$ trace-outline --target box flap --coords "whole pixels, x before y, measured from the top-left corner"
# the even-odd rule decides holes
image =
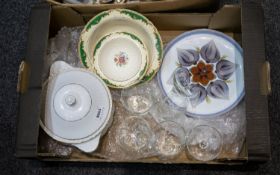
[[[247,126],[247,136],[248,150],[249,160],[261,161],[265,161],[270,159],[271,154],[270,149],[270,139],[268,106],[268,102],[267,95],[262,93],[262,87],[265,87],[261,83],[266,81],[262,81],[262,76],[263,65],[265,62],[264,28],[263,10],[260,2],[246,1],[242,1],[242,30],[243,36],[242,40],[244,52],[245,74],[245,79],[246,83],[245,88],[246,97],[245,95],[246,104]]]
[[[241,7],[238,5],[225,5],[219,10],[215,13],[213,15],[209,24],[209,28],[212,29],[217,30],[240,32],[241,28]]]
[[[182,30],[184,31],[197,28],[204,28],[208,26],[210,18],[211,18],[212,14],[210,13],[200,13],[202,14],[194,13],[151,13],[149,14],[145,14],[146,17],[153,22],[153,23],[158,29],[163,30]],[[176,20],[173,19],[177,18],[176,19]]]
[[[66,4],[61,2],[63,1],[59,0],[47,0],[50,4],[70,7],[76,10],[77,12],[82,13],[91,13],[93,12],[98,13],[105,10],[116,8],[126,8],[138,11],[143,13],[152,12],[168,11],[181,10],[205,9],[207,8],[207,11],[211,11],[217,8],[218,6],[219,1],[217,0],[171,0],[151,1],[139,2],[135,2],[120,4]]]
[[[24,84],[26,90],[21,91],[20,102],[17,125],[16,153],[16,157],[35,157],[37,152],[37,147],[39,128],[40,104],[42,72],[43,68],[43,62],[46,51],[48,36],[49,27],[50,9],[49,5],[45,2],[34,7],[31,12],[30,21],[28,41],[25,63],[28,67],[30,73],[24,75],[26,76],[30,76],[20,80],[30,80],[24,83],[22,81],[20,85]]]
[[[59,23],[60,25],[65,26],[71,27],[85,25],[84,19],[83,16],[78,13],[70,8],[65,7],[61,6],[57,6],[59,7],[54,7],[52,11],[53,12],[52,15],[55,16],[55,23]]]

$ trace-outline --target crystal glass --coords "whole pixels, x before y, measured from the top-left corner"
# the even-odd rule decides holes
[[[188,154],[189,153],[194,159],[201,161],[210,161],[218,157],[220,154],[222,150],[223,142],[221,134],[216,128],[206,125],[200,125],[195,127],[189,132],[189,133],[187,137],[187,144],[186,142]]]
[[[178,68],[174,70],[173,74],[168,81],[169,84],[173,86],[172,90],[167,94],[168,98],[175,100],[176,100],[176,104],[185,109],[186,112],[187,110],[188,104],[190,103],[190,99],[198,95],[197,93],[193,93],[191,92],[190,81],[190,74],[187,68],[183,67],[178,67]]]
[[[155,132],[155,139],[156,137],[155,146],[156,152],[160,159],[165,159],[163,160],[169,159],[173,159],[180,155],[184,148],[185,142],[185,132],[183,128],[178,124],[172,121],[164,121],[166,122],[159,123]]]
[[[152,151],[154,140],[154,134],[150,127],[149,123],[144,119],[141,117],[132,116],[127,118],[118,126],[116,134],[116,141],[117,143],[127,155],[131,156],[132,160],[134,158],[145,157],[149,155]]]
[[[180,68],[175,69],[173,76],[173,83],[175,92],[183,96],[187,97],[191,95],[189,84],[190,84],[190,80],[189,73],[187,69],[183,67],[178,67]]]
[[[149,112],[153,118],[157,123],[160,123],[166,121],[173,121],[173,122],[182,124],[185,122],[186,118],[184,111],[177,110],[179,109],[171,103],[168,97],[167,98],[163,98],[154,104],[152,108],[151,108]]]
[[[121,102],[126,109],[134,114],[146,114],[150,109],[154,103],[153,92],[152,87],[151,85],[150,87],[148,83],[144,83],[127,89],[123,89],[121,92]]]

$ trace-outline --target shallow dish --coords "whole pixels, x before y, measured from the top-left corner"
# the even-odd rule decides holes
[[[162,61],[162,54],[163,46],[161,38],[157,30],[151,22],[147,18],[140,14],[134,11],[125,9],[115,9],[113,10],[105,11],[99,14],[94,17],[87,23],[82,32],[80,38],[78,49],[80,58],[84,66],[94,71],[93,54],[98,42],[102,38],[107,35],[111,33],[120,32],[125,32],[130,33],[138,37],[143,43],[147,49],[149,63],[147,72],[142,79],[144,81],[148,81],[152,79],[159,69]]]
[[[113,88],[125,88],[135,84],[139,82],[145,75],[147,71],[148,65],[147,51],[146,47],[140,39],[136,36],[130,33],[124,32],[115,32],[117,33],[112,33],[105,36],[98,41],[96,46],[93,52],[93,59],[94,69],[97,74],[107,83],[107,85]]]
[[[223,113],[227,112],[233,108],[240,102],[244,95],[244,81],[243,58],[243,53],[242,49],[236,41],[222,33],[213,30],[205,29],[200,29],[184,33],[176,38],[168,44],[165,50],[163,63],[158,75],[158,80],[163,93],[170,98],[171,105],[182,110],[186,110],[187,115],[195,117],[205,117],[222,115]],[[181,101],[187,98],[180,98],[184,95],[174,96],[170,95],[174,86],[179,87],[184,86],[188,87],[190,91],[197,95],[191,97],[188,104]],[[177,83],[182,81],[180,85],[172,83],[175,81],[170,81],[174,76],[174,70],[179,67],[185,67],[185,73],[180,72],[180,75],[175,75],[180,81],[176,81]],[[185,104],[187,106],[182,106],[181,104]]]

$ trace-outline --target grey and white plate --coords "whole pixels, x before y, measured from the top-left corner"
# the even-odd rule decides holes
[[[217,31],[206,29],[199,29],[183,33],[168,44],[165,49],[163,62],[160,70],[158,74],[158,80],[162,91],[164,95],[169,97],[171,105],[182,110],[186,110],[186,115],[194,117],[205,117],[222,115],[232,109],[241,101],[244,96],[244,81],[243,58],[243,51],[239,44],[227,35]],[[187,70],[184,77],[182,77],[182,85],[190,87],[190,91],[197,95],[191,97],[188,104],[181,101],[187,99],[179,95],[179,96],[170,95],[174,85],[170,79],[172,79],[174,75],[174,70],[179,67],[183,67]],[[182,106],[182,104],[186,104],[186,106]]]

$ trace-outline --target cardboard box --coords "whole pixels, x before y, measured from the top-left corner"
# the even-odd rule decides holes
[[[126,8],[137,11],[143,13],[155,12],[168,11],[191,10],[197,10],[201,11],[204,10],[209,12],[209,10],[214,11],[217,6],[219,1],[215,0],[165,0],[140,2],[136,2],[121,4],[68,4],[62,3],[62,0],[46,0],[51,4],[56,5],[64,7],[69,7],[78,12],[79,13],[85,14],[89,14],[93,12],[98,13],[105,10],[116,8]]]
[[[188,30],[200,28],[208,28],[221,31],[231,36],[242,45],[244,52],[245,80],[245,95],[247,127],[247,133],[246,142],[239,156],[234,158],[228,157],[207,163],[230,164],[243,163],[248,161],[266,161],[270,159],[269,118],[267,96],[271,90],[270,84],[269,65],[265,58],[263,15],[262,6],[259,2],[253,2],[243,1],[241,6],[231,5],[227,5],[213,12],[215,4],[210,6],[208,12],[201,12],[200,9],[205,7],[201,0],[189,1],[197,5],[184,6],[185,11],[173,12],[167,12],[147,13],[153,9],[146,10],[144,5],[138,3],[136,10],[142,11],[155,25],[160,32],[164,43],[166,43],[178,35]],[[27,51],[26,56],[19,69],[19,79],[18,90],[21,94],[20,101],[20,106],[18,118],[16,153],[16,157],[27,157],[31,158],[36,157],[43,160],[70,161],[101,162],[108,162],[108,160],[86,154],[75,150],[71,157],[58,157],[51,153],[41,152],[37,149],[42,143],[38,141],[47,137],[39,127],[40,105],[40,101],[42,89],[42,73],[48,38],[53,37],[61,27],[65,26],[70,27],[83,25],[98,12],[110,8],[120,7],[110,5],[106,6],[68,5],[50,0],[54,4],[41,3],[34,7],[31,14],[30,27]],[[190,160],[184,156],[178,160],[168,163],[202,163],[196,161]],[[156,159],[144,159],[136,162],[155,163],[166,163]],[[169,8],[164,4],[157,8],[165,11]],[[179,10],[182,6],[174,8],[172,6],[171,10]],[[132,8],[130,5],[122,7]],[[181,0],[170,0],[173,2]],[[214,1],[208,0],[209,3]],[[192,8],[192,12],[188,11]]]

